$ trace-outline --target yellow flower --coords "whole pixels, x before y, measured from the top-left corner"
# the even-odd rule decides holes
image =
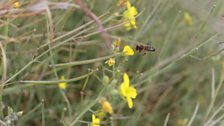
[[[130,86],[130,83],[128,75],[125,73],[124,72],[123,79],[123,84],[122,82],[119,88],[119,92],[121,96],[125,98],[125,99],[128,104],[129,108],[132,108],[133,107],[133,103],[132,99],[135,99],[137,95],[137,93],[136,89],[132,86]]]
[[[126,45],[125,44],[123,51],[123,55],[125,56],[129,56],[134,55],[134,51],[130,46]]]
[[[20,8],[21,6],[20,1],[19,3],[18,1],[14,3],[14,8]]]
[[[115,59],[113,58],[108,59],[105,63],[106,63],[110,66],[114,65],[115,63]]]
[[[123,14],[125,24],[123,25],[125,26],[127,30],[131,30],[132,28],[137,29],[136,21],[135,17],[138,13],[136,8],[133,6],[130,5],[132,4],[128,1],[126,2],[127,6],[127,10],[124,11]]]
[[[113,109],[111,105],[105,98],[101,98],[100,101],[99,101],[102,107],[102,110],[105,112],[109,112],[107,113],[111,114],[113,113]]]
[[[188,12],[185,12],[184,15],[184,21],[188,26],[189,24],[189,26],[193,24],[192,18]]]
[[[95,118],[97,117],[93,114],[92,115],[92,122],[91,126],[100,126],[100,119],[99,118]]]
[[[67,87],[67,83],[66,82],[62,82],[58,84],[58,85],[60,89],[65,90]],[[63,81],[65,80],[65,77],[63,76],[61,76],[60,80]]]
[[[119,38],[113,42],[113,45],[114,49],[119,49],[119,48],[121,44],[121,39]]]

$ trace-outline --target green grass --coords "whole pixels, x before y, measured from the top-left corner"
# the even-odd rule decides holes
[[[6,123],[8,117],[18,112],[23,111],[22,116],[18,116],[18,119],[10,125],[22,126],[36,125],[49,126],[53,125],[76,126],[85,126],[91,123],[91,115],[96,114],[102,108],[98,101],[102,97],[106,97],[113,107],[114,113],[111,115],[107,114],[105,118],[101,120],[102,126],[200,126],[224,126],[223,113],[223,92],[224,68],[222,55],[223,45],[223,0],[217,0],[213,1],[205,0],[171,0],[131,0],[132,5],[138,8],[137,23],[138,29],[127,31],[123,26],[122,14],[126,7],[117,6],[117,0],[87,0],[83,1],[87,6],[99,19],[112,42],[120,37],[122,41],[120,51],[116,53],[107,48],[107,43],[104,37],[98,28],[98,24],[91,18],[73,1],[69,3],[69,7],[65,9],[51,9],[40,14],[28,15],[23,10],[15,17],[10,17],[14,13],[4,14],[0,14],[0,47],[1,53],[0,75],[1,79],[0,98],[0,124]],[[128,74],[132,85],[137,89],[138,95],[134,100],[134,105],[133,109],[129,109],[127,104],[119,95],[117,90],[122,81],[124,71]],[[135,52],[135,55],[127,57],[122,56],[122,50],[123,46],[128,44],[133,48],[140,43],[145,44],[150,43],[156,48],[155,52],[146,54]],[[62,75],[64,75],[69,87],[64,91],[59,89],[58,84]],[[184,23],[184,12],[189,12],[193,20],[193,25],[189,26]],[[104,62],[111,57],[115,57],[116,61],[115,66],[110,67]],[[24,9],[36,3],[25,0],[21,1],[22,5],[20,9]],[[103,84],[102,79],[105,75],[109,77],[109,84]],[[0,3],[1,12],[6,9]],[[54,2],[63,2],[58,0],[54,0]]]

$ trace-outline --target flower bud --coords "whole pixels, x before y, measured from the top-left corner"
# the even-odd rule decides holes
[[[108,76],[106,75],[104,75],[102,79],[103,84],[106,85],[108,84],[110,80]]]

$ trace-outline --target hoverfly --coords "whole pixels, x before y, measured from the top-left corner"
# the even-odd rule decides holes
[[[140,52],[139,53],[143,52],[145,54],[148,52],[155,52],[156,49],[150,44],[145,45],[141,44],[136,45],[136,49],[135,47],[136,51]]]

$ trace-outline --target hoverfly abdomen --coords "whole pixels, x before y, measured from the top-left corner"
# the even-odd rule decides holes
[[[155,51],[155,48],[150,45],[146,45],[148,46],[145,46],[145,50],[153,52]]]
[[[152,46],[149,44],[145,45],[139,44],[140,45],[136,45],[136,52],[137,50],[140,54],[142,51],[145,55],[147,52],[155,52],[156,49]]]

